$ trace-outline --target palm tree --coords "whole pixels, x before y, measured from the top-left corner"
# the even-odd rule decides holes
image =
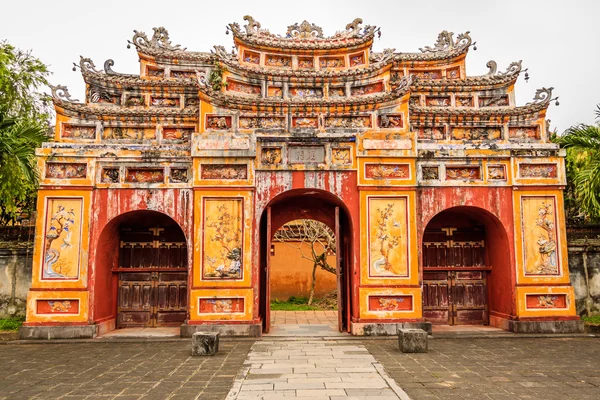
[[[580,210],[591,219],[596,219],[600,218],[600,104],[595,111],[597,123],[595,125],[579,124],[571,127],[562,135],[553,140],[567,150],[567,178],[571,180],[576,204],[579,206]]]
[[[16,118],[8,117],[4,111],[0,109],[0,169],[17,167],[23,175],[27,183],[37,185],[38,175],[35,153],[35,149],[48,139],[46,132],[44,127],[38,125],[25,122],[18,122]]]

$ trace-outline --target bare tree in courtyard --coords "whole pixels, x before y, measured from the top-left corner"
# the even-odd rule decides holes
[[[316,281],[316,272],[318,268],[336,275],[336,267],[328,264],[327,257],[329,255],[335,254],[336,249],[335,234],[328,226],[321,222],[308,219],[290,221],[281,227],[275,234],[273,240],[277,242],[281,242],[298,250],[302,259],[310,260],[313,264],[309,297],[308,304],[312,304],[314,296]]]

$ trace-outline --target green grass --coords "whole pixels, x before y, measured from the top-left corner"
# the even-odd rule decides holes
[[[276,300],[271,301],[271,310],[286,311],[298,311],[319,310],[319,308],[315,306],[307,304],[309,298],[305,297],[299,297],[291,296],[288,300],[284,301]]]
[[[600,315],[595,315],[593,316],[588,317],[586,316],[582,317],[582,320],[588,325],[599,325],[600,327]]]
[[[18,331],[18,330],[21,326],[25,320],[25,317],[16,317],[12,318],[0,319],[0,331]]]

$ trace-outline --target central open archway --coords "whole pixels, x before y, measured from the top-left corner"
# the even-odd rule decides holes
[[[273,236],[277,230],[290,221],[305,219],[315,220],[324,223],[336,234],[336,264],[338,307],[338,328],[340,332],[350,330],[350,318],[352,311],[351,289],[352,285],[352,225],[349,211],[343,202],[336,196],[326,191],[313,189],[296,189],[282,193],[269,202],[263,211],[260,222],[260,291],[259,310],[265,334],[269,332],[271,323],[270,312],[270,268],[271,246]]]

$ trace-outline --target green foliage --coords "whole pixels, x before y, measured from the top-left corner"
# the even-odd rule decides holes
[[[17,331],[22,325],[25,320],[25,317],[16,317],[12,318],[0,319],[0,331]]]
[[[600,326],[600,315],[596,315],[592,316],[586,316],[582,317],[582,320],[588,325],[595,325]]]
[[[218,91],[223,87],[227,87],[227,83],[223,81],[223,74],[226,70],[226,68],[221,66],[220,62],[215,62],[214,67],[210,73],[208,81],[210,85],[213,90]]]
[[[52,115],[50,97],[39,92],[40,88],[48,84],[47,79],[49,72],[44,64],[32,56],[30,52],[24,52],[3,41],[0,44],[0,225],[10,225],[19,220],[23,214],[28,215],[35,207],[35,198],[37,191],[38,176],[35,155],[35,149],[48,139],[49,123]]]
[[[600,104],[596,111],[597,125],[578,124],[568,129],[563,135],[552,137],[553,141],[561,145],[567,152],[566,162],[567,178],[567,188],[565,192],[565,205],[567,212],[567,218],[571,223],[592,222],[600,222]]]

